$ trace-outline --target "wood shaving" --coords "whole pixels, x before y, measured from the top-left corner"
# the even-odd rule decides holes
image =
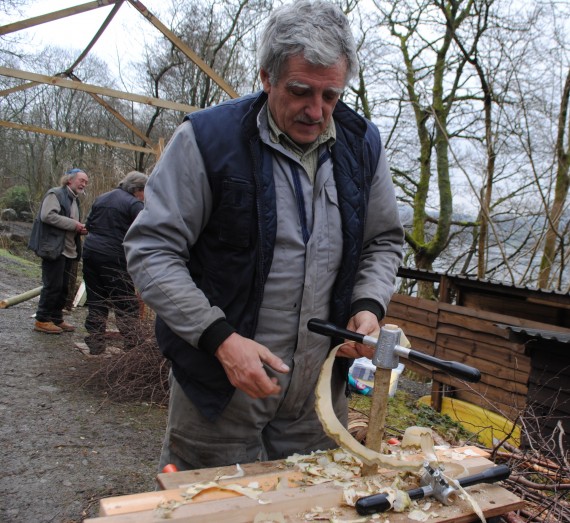
[[[420,458],[411,458],[404,461],[396,455],[386,455],[372,450],[359,443],[348,431],[337,418],[333,407],[331,397],[330,381],[333,365],[340,345],[332,349],[324,363],[319,376],[315,393],[316,397],[316,411],[325,431],[339,446],[352,454],[368,465],[380,465],[394,469],[412,471],[418,471],[422,465],[424,460]]]
[[[448,477],[446,477],[450,484],[457,488],[468,502],[469,502],[473,509],[476,514],[479,518],[482,523],[486,523],[486,519],[482,510],[480,506],[474,498],[460,485],[458,481]]]
[[[219,476],[214,479],[214,481],[224,480],[238,478],[242,477],[246,474],[242,468],[239,464],[236,464],[236,467],[237,471],[235,474],[231,475],[225,475]]]
[[[258,487],[256,488],[246,487],[237,484],[225,485],[221,485],[213,481],[209,482],[197,483],[190,486],[181,496],[189,500],[201,493],[205,491],[213,489],[216,490],[221,490],[232,491],[248,497],[252,499],[258,500],[263,491],[263,490]]]

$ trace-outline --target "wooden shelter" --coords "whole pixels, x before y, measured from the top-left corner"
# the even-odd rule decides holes
[[[438,283],[441,302],[395,294],[387,311],[386,322],[398,324],[409,339],[413,348],[439,358],[458,361],[478,368],[482,374],[481,383],[469,384],[441,372],[407,360],[406,367],[424,376],[432,378],[432,405],[439,409],[443,395],[464,400],[502,415],[514,421],[523,416],[529,409],[550,421],[543,428],[552,432],[560,418],[564,431],[570,432],[570,294],[493,283],[463,276],[453,276],[403,268],[399,272],[399,277],[426,279]]]
[[[528,382],[527,405],[528,417],[534,419],[536,424],[535,429],[542,435],[542,441],[546,443],[549,452],[560,455],[567,446],[570,432],[570,334],[547,330],[515,327],[508,325],[499,325],[508,331],[511,339],[525,343],[526,353],[530,359],[530,369]]]

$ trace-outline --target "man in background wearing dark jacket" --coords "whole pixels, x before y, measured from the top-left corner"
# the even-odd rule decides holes
[[[84,339],[93,356],[105,352],[105,334],[109,308],[114,311],[116,322],[124,341],[124,348],[128,350],[136,345],[138,332],[138,302],[132,281],[127,271],[123,242],[125,234],[136,217],[143,208],[144,190],[147,180],[147,175],[133,170],[119,183],[118,188],[101,195],[94,202],[86,223],[89,234],[85,242],[83,253],[83,275],[87,293],[88,314],[85,323],[89,335]]]
[[[42,260],[42,288],[34,328],[37,331],[50,334],[60,334],[65,331],[74,331],[76,328],[63,320],[63,310],[69,291],[71,269],[73,262],[81,257],[81,243],[80,236],[87,234],[87,230],[80,220],[80,212],[78,202],[78,195],[83,193],[88,181],[88,176],[83,170],[75,168],[67,171],[61,181],[61,186],[49,190],[43,200],[39,214],[35,221],[29,246]]]

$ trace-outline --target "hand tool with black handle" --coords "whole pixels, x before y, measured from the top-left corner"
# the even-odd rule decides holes
[[[376,348],[376,352],[372,361],[378,368],[397,368],[399,356],[440,369],[455,377],[474,383],[480,381],[481,375],[480,370],[461,363],[440,359],[399,345],[399,332],[397,341],[392,334],[393,330],[382,327],[379,338],[365,335],[341,328],[330,322],[314,318],[308,321],[308,329],[313,332],[327,336],[344,338],[359,343],[371,346]]]
[[[449,484],[443,477],[438,469],[432,469],[427,463],[423,466],[428,469],[421,481],[427,483],[418,488],[407,491],[411,500],[418,500],[426,497],[433,496],[441,502],[446,505],[452,504],[458,489]],[[499,465],[488,469],[480,473],[454,480],[463,488],[482,483],[492,483],[504,480],[508,478],[511,472],[508,466],[504,465]],[[359,515],[369,515],[380,512],[384,512],[392,508],[387,494],[375,494],[361,498],[356,502],[355,507]]]

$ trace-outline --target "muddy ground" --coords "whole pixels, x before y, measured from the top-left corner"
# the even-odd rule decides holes
[[[74,344],[83,342],[85,309],[79,306],[66,316],[67,321],[77,326],[77,332],[52,335],[34,332],[32,318],[38,303],[38,297],[0,311],[0,523],[81,522],[84,518],[97,516],[99,499],[106,497],[154,490],[159,455],[166,419],[166,408],[139,401],[119,403],[95,386],[90,378],[103,363],[100,357],[87,357]],[[26,256],[27,260],[0,256],[0,299],[14,296],[41,285],[39,262],[19,240],[24,240],[30,226],[12,223],[7,232],[14,237],[6,241],[6,229],[0,235],[0,248],[9,247],[14,254]],[[401,376],[398,387],[418,396],[428,393],[429,386]]]
[[[73,345],[85,336],[83,325],[85,308],[76,308],[65,320],[79,327],[76,332],[59,335],[42,334],[33,330],[33,318],[38,298],[0,310],[0,347],[1,355],[0,388],[0,523],[77,522],[97,515],[98,500],[103,497],[154,490],[158,459],[166,418],[166,409],[140,402],[123,404],[108,400],[107,394],[85,382],[101,363],[100,358],[88,358]],[[41,282],[33,267],[0,256],[0,300],[40,286]]]

